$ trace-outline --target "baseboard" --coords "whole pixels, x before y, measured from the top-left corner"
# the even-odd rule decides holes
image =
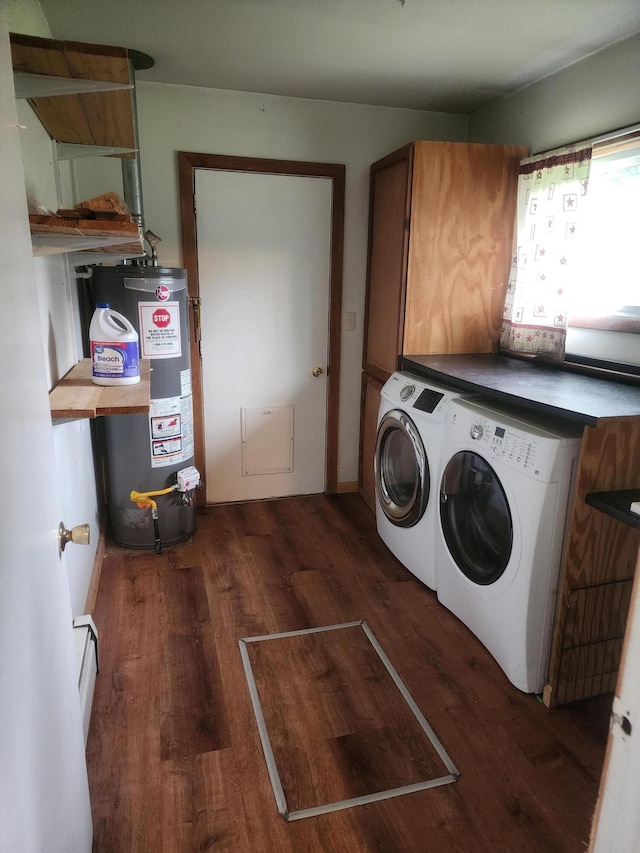
[[[98,640],[96,628],[90,616],[82,616],[74,621],[74,639],[76,651],[76,659],[78,678],[78,685],[82,717],[85,749],[86,749],[91,713],[96,678],[98,671]]]
[[[351,481],[347,482],[337,482],[337,492],[338,494],[354,492],[358,492],[358,485],[357,481]]]
[[[98,545],[96,551],[93,567],[84,610],[84,614],[93,614],[96,602],[102,566],[105,552],[106,513],[100,525]]]

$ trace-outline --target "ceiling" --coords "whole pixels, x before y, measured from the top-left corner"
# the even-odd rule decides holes
[[[54,38],[123,46],[152,56],[154,67],[137,73],[137,79],[287,96],[468,114],[503,96],[559,70],[619,40],[640,32],[640,0],[449,0],[108,0],[39,0]]]

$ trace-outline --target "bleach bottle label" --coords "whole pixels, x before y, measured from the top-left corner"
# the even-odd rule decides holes
[[[105,342],[91,341],[91,352],[93,376],[100,378],[131,378],[139,376],[138,341],[124,342]]]
[[[92,367],[92,379],[95,384],[104,385],[120,385],[138,383],[140,378],[138,334],[128,319],[118,312],[111,309],[109,303],[98,303],[90,325],[90,343]]]

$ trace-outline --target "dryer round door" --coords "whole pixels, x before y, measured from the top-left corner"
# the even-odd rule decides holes
[[[472,582],[481,585],[490,585],[501,577],[508,565],[513,546],[513,523],[506,494],[497,474],[484,458],[472,451],[460,451],[451,457],[443,472],[440,493],[440,513],[441,527],[449,552],[459,568]]]
[[[401,527],[409,527],[415,525],[423,516],[429,499],[430,483],[429,468],[422,439],[414,423],[406,413],[400,410],[395,409],[387,412],[379,424],[374,458],[376,493],[380,507],[389,520],[394,524]]]

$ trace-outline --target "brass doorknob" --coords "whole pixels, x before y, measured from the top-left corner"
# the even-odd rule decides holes
[[[323,368],[318,366],[318,367],[313,368],[312,373],[312,375],[316,378],[324,374]]]
[[[60,552],[64,551],[66,545],[70,542],[77,544],[83,544],[88,545],[90,542],[90,528],[89,524],[84,524],[78,525],[69,530],[65,526],[63,522],[60,522],[58,528],[58,543]]]

